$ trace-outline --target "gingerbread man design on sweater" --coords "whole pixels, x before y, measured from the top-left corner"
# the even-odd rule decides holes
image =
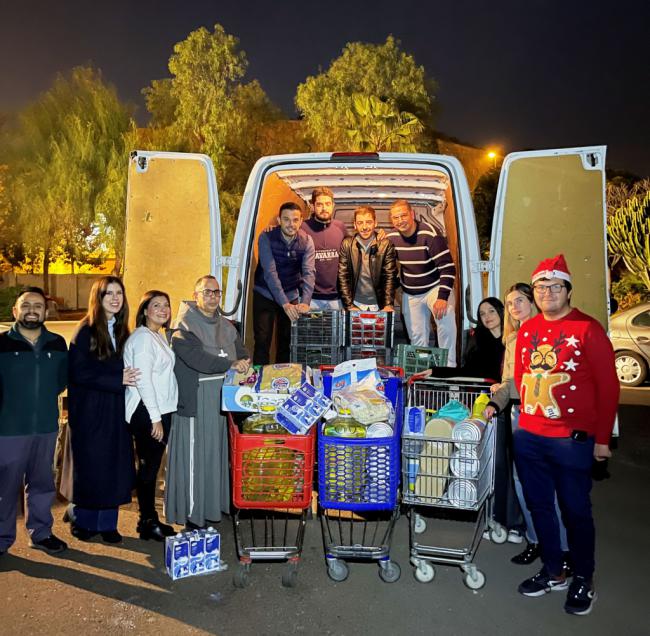
[[[560,345],[566,337],[561,333],[553,345],[547,344],[542,344],[537,334],[532,336],[531,343],[534,348],[530,354],[529,372],[522,375],[522,385],[526,387],[524,401],[524,412],[533,415],[539,406],[546,418],[555,419],[560,418],[562,414],[552,389],[569,381],[571,376],[566,373],[552,373],[558,362],[558,355],[561,350]]]

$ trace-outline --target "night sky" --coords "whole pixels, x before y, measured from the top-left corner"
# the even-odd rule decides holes
[[[154,1],[121,2],[0,0],[0,113],[18,109],[47,89],[56,73],[90,62],[102,70],[104,78],[116,86],[121,98],[137,104],[137,119],[143,124],[147,117],[140,91],[152,80],[168,76],[167,64],[173,45],[197,27],[221,23],[227,32],[237,36],[250,61],[247,79],[257,78],[274,102],[293,118],[296,86],[308,76],[328,67],[348,41],[382,42],[392,33],[439,84],[437,129],[477,146],[499,145],[505,151],[596,144],[608,144],[607,166],[650,176],[650,48],[648,44],[649,0],[620,0],[606,3],[599,0],[530,0],[485,2],[481,0],[336,2],[232,0],[228,2]]]

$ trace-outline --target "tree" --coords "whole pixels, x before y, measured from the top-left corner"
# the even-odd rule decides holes
[[[486,256],[489,254],[493,219],[496,197],[500,174],[500,168],[496,167],[489,170],[481,176],[472,194],[473,204],[481,253]]]
[[[148,147],[160,149],[200,152],[210,156],[218,173],[224,244],[228,246],[233,234],[237,213],[247,178],[254,163],[263,153],[260,146],[268,141],[264,133],[266,127],[279,120],[281,114],[256,80],[246,83],[242,82],[248,65],[245,53],[239,49],[239,39],[226,33],[221,25],[216,24],[212,33],[203,27],[194,31],[184,40],[175,45],[169,61],[170,78],[155,81],[143,90],[148,108],[152,115],[152,127]]]
[[[377,151],[415,152],[417,136],[423,131],[424,127],[418,118],[409,112],[400,112],[396,106],[383,102],[374,95],[368,96],[355,92],[352,96],[352,107],[348,115],[348,127],[346,131],[352,146],[353,151]]]
[[[328,70],[315,76],[311,76],[298,86],[295,103],[320,150],[344,150],[350,148],[350,139],[346,132],[349,128],[349,114],[352,110],[353,93],[360,93],[368,97],[373,96],[401,112],[412,113],[429,131],[433,122],[434,81],[427,78],[423,67],[416,64],[414,58],[400,50],[400,42],[389,35],[384,44],[378,45],[358,42],[346,44],[340,57],[333,61]],[[425,134],[418,139],[418,147],[423,146]]]
[[[610,252],[622,258],[628,270],[639,277],[649,291],[650,289],[650,190],[642,197],[633,197],[621,208],[609,217],[607,226],[608,232],[608,245]]]
[[[74,264],[87,261],[99,243],[94,207],[98,194],[105,189],[109,164],[114,153],[125,153],[123,135],[132,126],[131,109],[120,102],[114,89],[103,82],[100,72],[89,67],[78,67],[67,76],[58,76],[52,87],[22,113],[14,133],[11,152],[12,198],[26,251],[33,258],[42,257],[44,284],[47,292],[49,263],[57,257],[63,256],[74,270]]]

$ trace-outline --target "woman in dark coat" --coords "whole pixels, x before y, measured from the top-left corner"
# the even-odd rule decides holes
[[[121,536],[117,530],[118,510],[120,505],[130,502],[135,476],[132,439],[125,420],[125,385],[134,386],[138,373],[136,369],[123,368],[122,350],[128,335],[128,306],[123,285],[120,279],[112,276],[105,276],[95,282],[90,293],[88,314],[81,322],[70,346],[68,394],[68,443],[61,491],[71,502],[64,519],[71,522],[71,533],[79,540],[88,540],[100,533],[104,542],[115,543],[121,542]]]

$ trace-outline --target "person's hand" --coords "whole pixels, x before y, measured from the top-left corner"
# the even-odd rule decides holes
[[[382,228],[376,229],[377,241],[381,241],[386,238],[386,233],[384,229]]]
[[[496,409],[493,405],[489,405],[484,409],[483,413],[483,417],[487,420],[485,421],[492,419],[492,418],[496,413]]]
[[[434,304],[432,312],[435,319],[438,320],[442,319],[446,312],[448,304],[447,300],[437,299]]]
[[[594,458],[598,461],[602,461],[611,457],[612,455],[608,444],[600,444],[596,443],[594,446]]]
[[[250,359],[239,359],[232,363],[231,368],[235,370],[238,373],[242,374],[246,374],[250,367]]]
[[[493,394],[497,392],[501,387],[502,385],[499,383],[494,383],[496,384],[492,384],[490,388],[490,393]]]
[[[138,380],[140,376],[140,370],[136,368],[132,368],[128,367],[123,369],[123,385],[130,386],[136,386]]]
[[[282,306],[285,312],[288,317],[292,322],[297,320],[299,316],[299,311],[298,313],[297,305],[291,303],[287,303]]]
[[[162,442],[164,434],[162,423],[161,421],[157,421],[152,423],[152,429],[151,434],[152,438],[159,442]]]
[[[394,310],[392,306],[388,305],[387,305],[380,311],[387,312],[393,312]]]
[[[304,303],[299,303],[299,304],[295,306],[300,314],[304,314],[309,312],[310,311],[310,307],[308,304]]]

